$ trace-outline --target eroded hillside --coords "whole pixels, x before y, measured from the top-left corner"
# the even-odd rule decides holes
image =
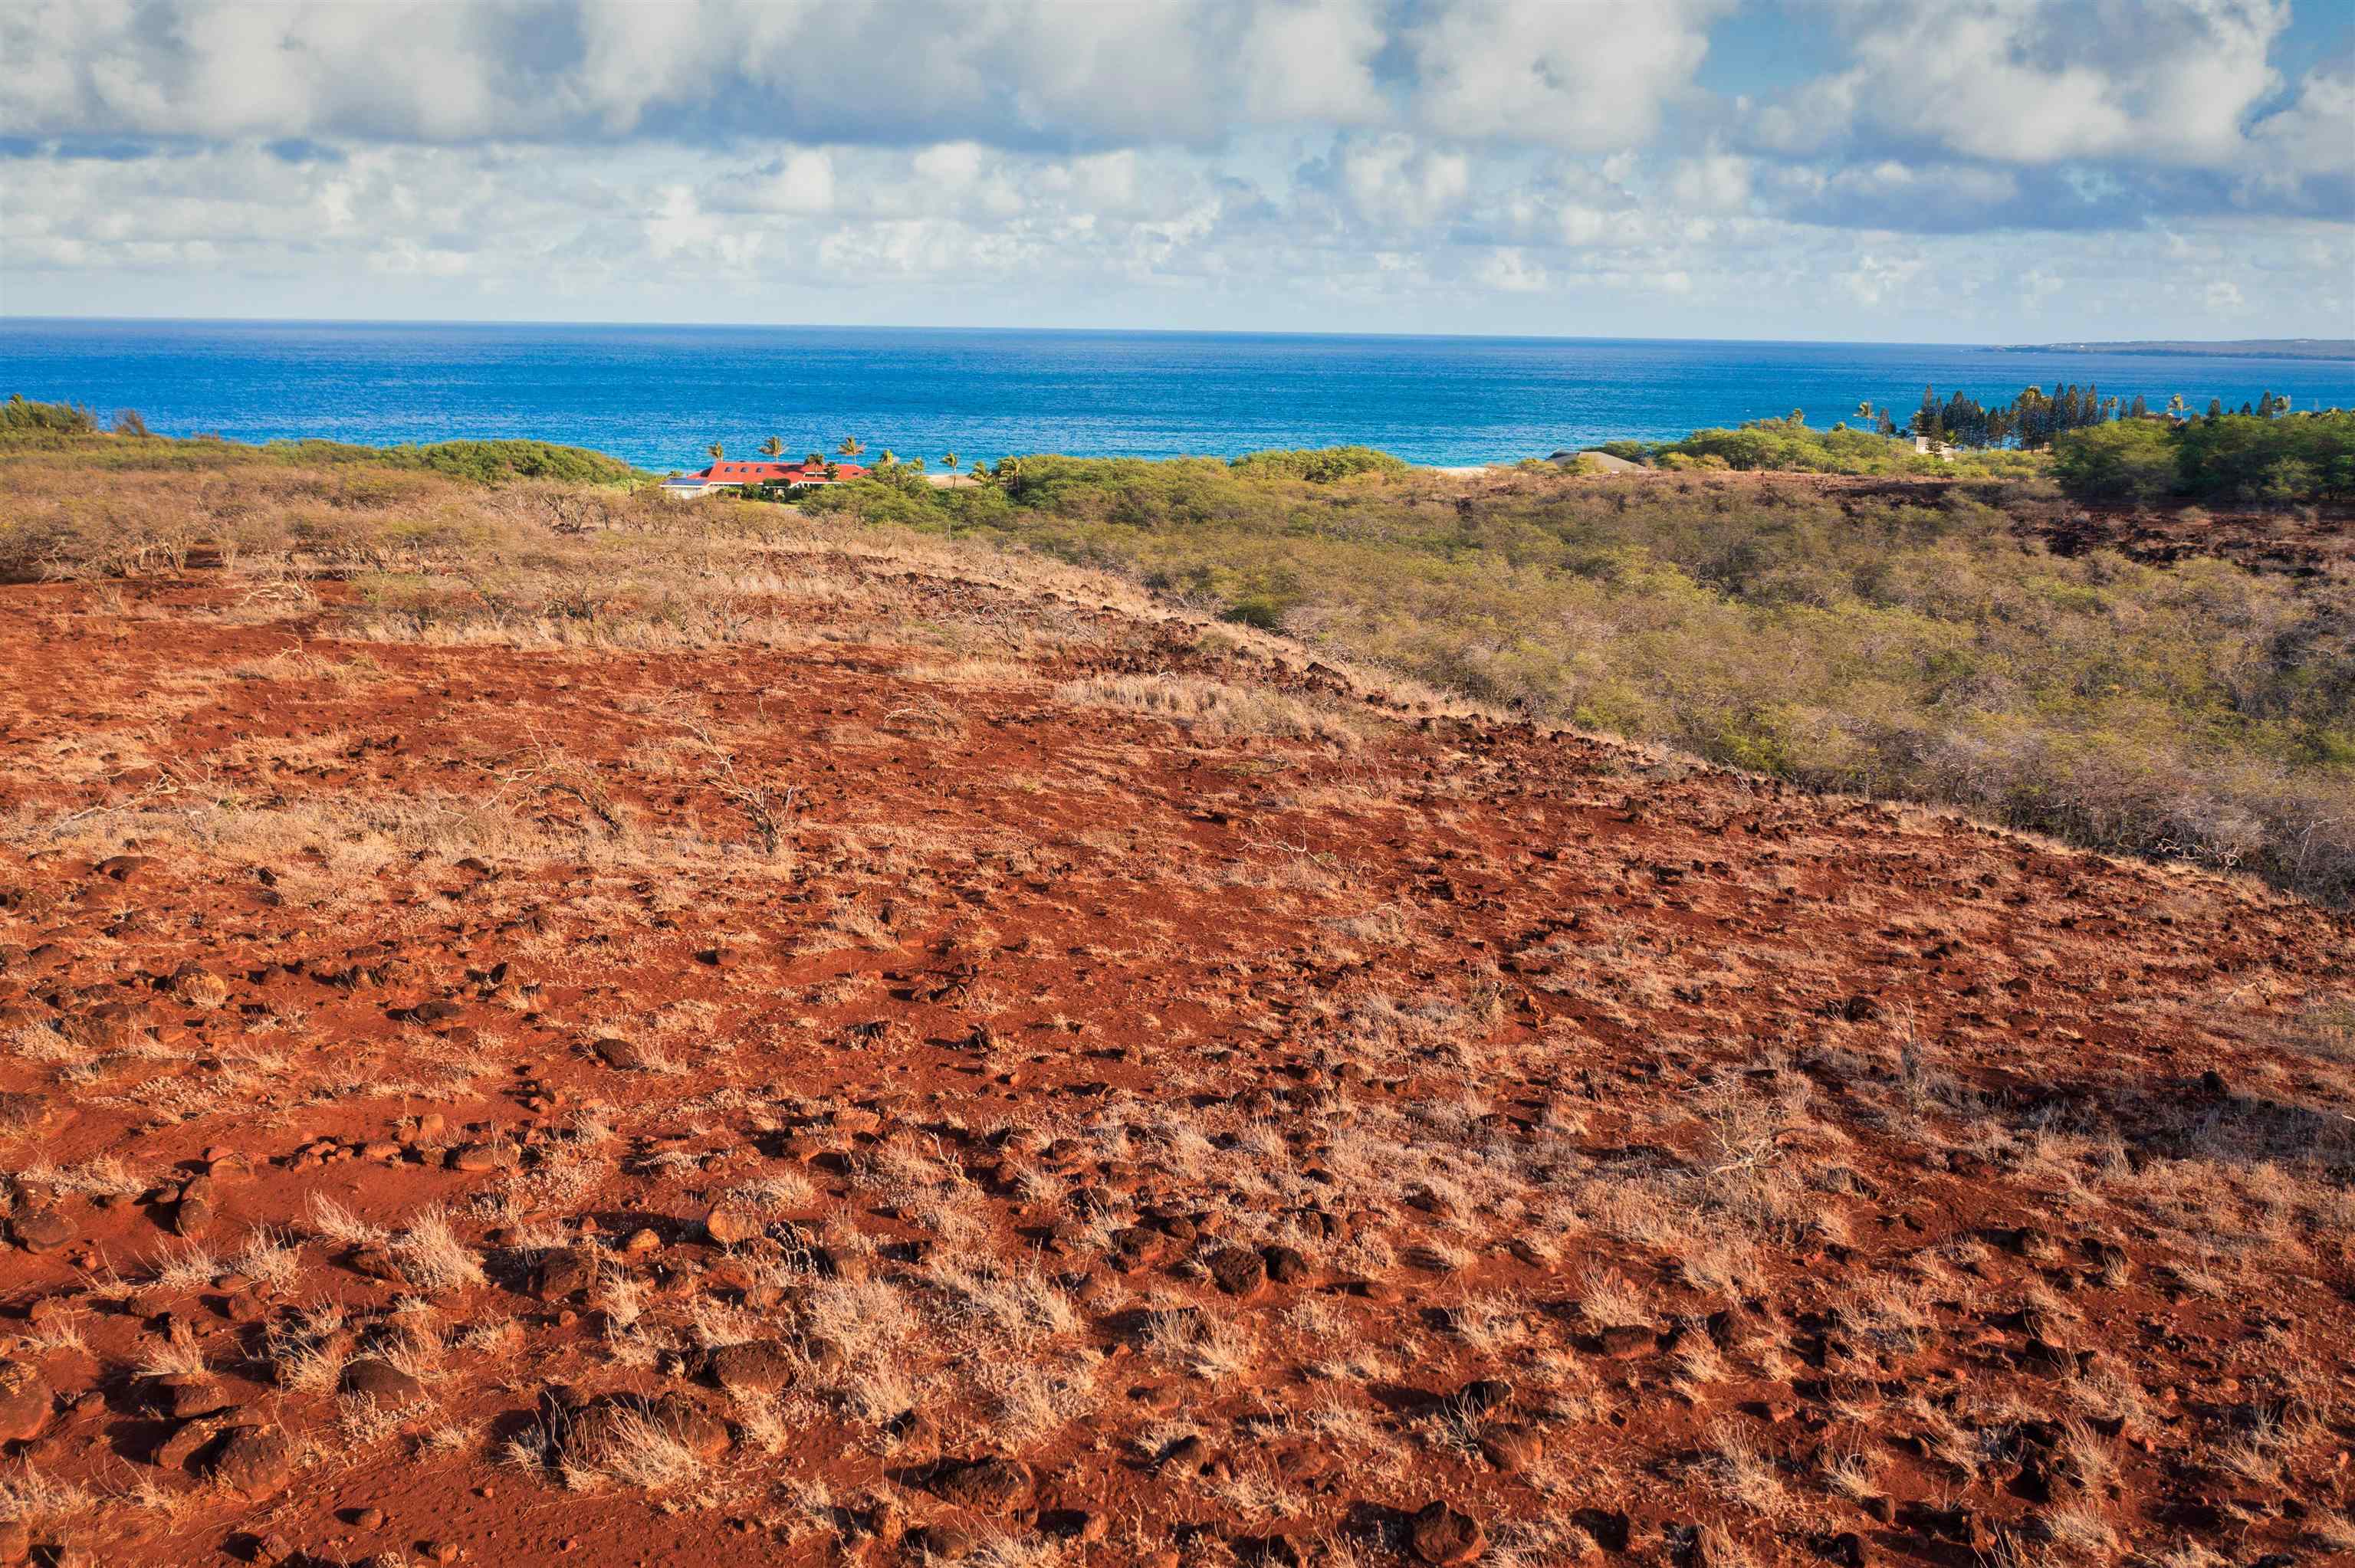
[[[128,580],[0,587],[0,1147],[12,1243],[0,1304],[0,1561],[527,1563],[972,1559],[1000,1568],[1103,1563],[2245,1563],[2351,1552],[2355,1325],[2355,923],[2243,880],[2112,861],[1925,812],[1820,797],[1627,747],[1461,715],[1078,572],[837,528],[756,541],[555,532],[476,572],[465,533],[404,535],[142,566]]]

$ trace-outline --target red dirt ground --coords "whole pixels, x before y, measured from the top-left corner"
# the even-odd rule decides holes
[[[1250,1561],[1603,1563],[2319,1562],[2350,1549],[2355,922],[2237,880],[2110,861],[1923,811],[1820,798],[1608,743],[1409,710],[1263,639],[1241,644],[1113,602],[964,578],[940,564],[838,559],[785,611],[798,642],[701,651],[360,640],[336,593],[284,609],[216,571],[155,586],[0,588],[0,1162],[14,1171],[0,1288],[0,1562],[649,1563],[975,1556],[994,1565]]]

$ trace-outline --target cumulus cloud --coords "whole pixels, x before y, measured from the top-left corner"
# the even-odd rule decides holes
[[[1842,11],[1855,41],[1855,64],[1816,88],[1812,100],[1819,111],[1843,108],[1885,132],[1923,141],[1951,154],[2030,165],[2092,157],[2221,166],[2242,154],[2243,117],[2280,83],[2267,53],[2290,16],[2288,0],[1986,0],[1967,7],[1927,0],[1860,2]]]
[[[1688,92],[1708,48],[1707,25],[1732,8],[1732,0],[1466,0],[1409,31],[1408,45],[1419,71],[1418,115],[1430,129],[1450,136],[1532,141],[1593,152],[1642,145],[1657,132],[1665,102]]]
[[[1215,140],[1233,124],[1368,121],[1385,111],[1370,67],[1387,37],[1371,0],[883,0],[847,7],[826,0],[482,0],[464,6],[424,0],[27,0],[0,16],[0,49],[14,62],[0,88],[0,129],[27,136],[133,132],[158,136],[373,137],[442,143],[487,138],[592,141],[643,134],[698,143],[752,136],[891,143],[969,139],[1010,145]]]
[[[756,306],[826,316],[830,302],[871,298],[887,319],[935,319],[942,302],[982,297],[1072,314],[1133,289],[1233,312],[1300,300],[1286,322],[1419,323],[1413,302],[1505,301],[1557,328],[1624,324],[1614,306],[1591,323],[1543,313],[1565,301],[1681,300],[1686,310],[1803,312],[1831,297],[1863,321],[1925,307],[1986,316],[2082,300],[2135,270],[2188,314],[2300,313],[2339,331],[2355,264],[2355,62],[2342,55],[2284,74],[2292,0],[1786,0],[1828,43],[1814,78],[1745,90],[1731,0],[483,0],[467,5],[399,0],[20,0],[0,10],[0,239],[11,309],[78,308],[89,297],[265,313],[299,295],[363,315],[408,299],[443,312],[710,315]],[[365,274],[379,292],[355,300],[339,281]]]
[[[1352,212],[1369,223],[1387,228],[1419,228],[1437,222],[1459,210],[1471,191],[1470,163],[1462,154],[1437,151],[1395,132],[1370,139],[1346,141],[1336,152],[1333,174]]]

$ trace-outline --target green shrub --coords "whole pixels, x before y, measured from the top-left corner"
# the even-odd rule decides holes
[[[2097,426],[2062,436],[2055,442],[2053,474],[2067,493],[2082,501],[2146,503],[2174,496],[2239,504],[2282,504],[2327,500],[2355,500],[2355,412],[2331,411],[2273,416],[2223,415],[2179,421],[2138,419]]]
[[[89,408],[66,404],[32,401],[19,393],[11,395],[5,404],[0,404],[0,439],[83,436],[95,434],[99,428],[95,414]]]
[[[1322,484],[1369,473],[1392,475],[1405,472],[1409,466],[1401,459],[1365,446],[1343,446],[1313,450],[1272,450],[1252,452],[1231,461],[1230,467],[1238,476],[1255,479],[1289,478]]]
[[[2127,419],[2071,432],[2059,438],[2054,443],[2053,475],[2066,493],[2079,500],[2137,503],[2153,503],[2173,493],[2178,483],[2178,442],[2164,420]]]

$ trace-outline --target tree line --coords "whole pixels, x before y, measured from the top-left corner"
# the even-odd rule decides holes
[[[1960,447],[1983,448],[2015,446],[2024,450],[2045,450],[2066,433],[2123,419],[2165,418],[2179,421],[2191,418],[2182,395],[2173,396],[2162,410],[2154,410],[2143,395],[2128,400],[2102,394],[2094,384],[2080,387],[2073,382],[2047,395],[2041,387],[2029,386],[2009,401],[1989,406],[1955,390],[1941,401],[1934,387],[1925,387],[1919,408],[1902,430],[1886,409],[1874,408],[1869,401],[1859,406],[1859,415],[1882,434],[1923,437]],[[2254,403],[2243,401],[2238,414],[2267,420],[2291,411],[2291,398],[2267,389]],[[2203,417],[2212,419],[2226,417],[2230,411],[2222,398],[2211,398]]]

